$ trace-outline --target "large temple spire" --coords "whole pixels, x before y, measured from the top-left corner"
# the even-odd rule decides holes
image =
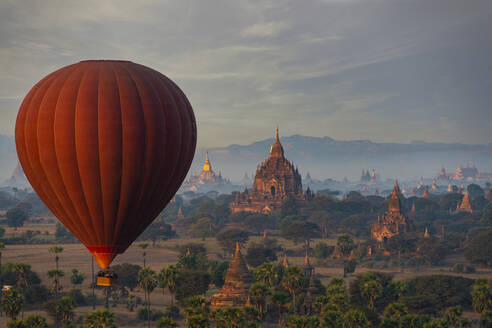
[[[275,140],[270,149],[270,157],[277,157],[284,158],[284,151],[279,139],[278,124],[276,128],[276,133]]]

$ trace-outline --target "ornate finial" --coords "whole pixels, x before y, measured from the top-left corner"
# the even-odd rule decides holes
[[[236,242],[236,247],[235,252],[237,255],[240,251],[240,247],[239,242]]]
[[[210,171],[212,170],[211,165],[209,159],[208,150],[206,153],[206,157],[203,167],[203,171]]]
[[[286,254],[284,252],[284,256],[282,265],[284,268],[288,268],[289,265],[288,262]]]
[[[279,140],[279,132],[278,123],[276,126],[276,140]]]
[[[308,254],[307,250],[306,250],[304,262],[304,266],[308,266],[310,265],[309,260]]]

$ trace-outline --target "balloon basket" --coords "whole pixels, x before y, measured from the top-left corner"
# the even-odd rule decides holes
[[[100,286],[104,286],[108,287],[109,286],[113,286],[117,284],[117,276],[114,272],[107,270],[103,270],[98,273],[97,278],[97,285]]]

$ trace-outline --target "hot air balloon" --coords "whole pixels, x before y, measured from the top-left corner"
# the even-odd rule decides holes
[[[91,60],[77,63],[62,68],[48,75],[36,84],[25,97],[19,109],[15,130],[16,148],[21,165],[30,183],[41,199],[58,219],[86,246],[102,269],[107,269],[117,254],[123,253],[163,209],[175,194],[187,174],[195,152],[197,133],[193,110],[187,98],[177,85],[167,77],[152,69],[129,61]]]

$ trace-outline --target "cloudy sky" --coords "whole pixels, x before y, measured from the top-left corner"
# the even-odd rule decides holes
[[[488,143],[492,141],[492,0],[292,0],[233,1],[229,0],[119,1],[47,1],[1,0],[0,5],[0,133],[12,135],[17,110],[23,97],[36,82],[55,69],[85,59],[127,59],[154,68],[174,80],[186,93],[195,110],[199,131],[199,147],[223,146],[232,143],[245,144],[271,136],[277,122],[283,135],[299,134],[349,140],[356,139],[403,142],[418,140],[445,142]]]

